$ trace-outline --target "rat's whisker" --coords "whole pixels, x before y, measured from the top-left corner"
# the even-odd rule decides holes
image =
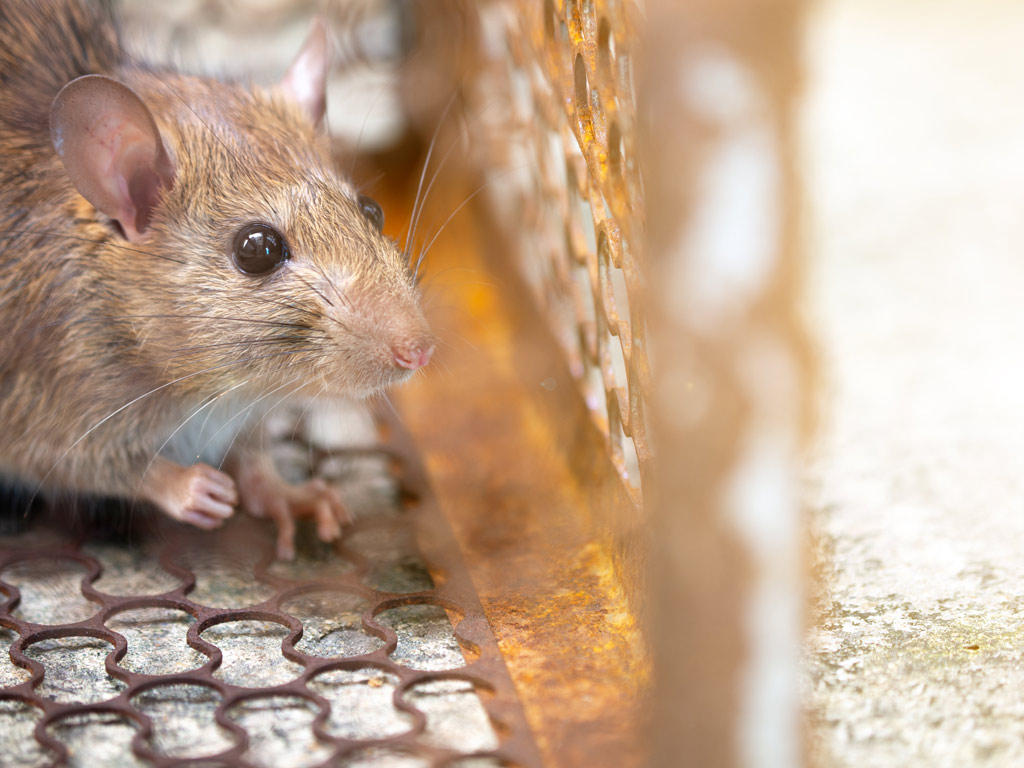
[[[396,419],[401,419],[400,415],[391,400],[387,392],[382,391],[374,394],[374,401],[381,402],[389,409]]]
[[[355,186],[356,193],[362,193],[369,189],[375,187],[377,183],[383,179],[386,175],[386,171],[381,171],[371,178]]]
[[[314,466],[314,448],[312,440],[307,440],[307,460],[308,464],[312,469]],[[318,399],[324,396],[327,390],[327,386],[326,382],[321,382],[320,391],[316,397]],[[315,399],[311,398],[300,416],[300,421],[305,418],[305,415],[314,401]],[[323,421],[323,416],[321,412],[321,421]]]
[[[240,361],[231,361],[213,366],[181,376],[151,389],[117,408],[95,423],[76,439],[72,443],[53,463],[49,469],[38,482],[29,505],[33,502],[59,464],[70,455],[72,451],[97,429],[119,414],[156,393],[182,382],[224,367],[266,358],[279,356],[281,353],[269,355]]]
[[[481,270],[463,266],[449,266],[432,274],[427,278],[420,282],[420,286],[421,292],[425,292],[432,287],[433,283],[440,277],[449,273],[456,272],[467,272],[474,275],[481,276],[484,274]],[[497,289],[499,287],[496,282],[485,280],[476,280],[470,281],[464,280],[460,280],[459,285],[470,285],[479,286]]]
[[[330,306],[334,308],[334,303],[329,300],[321,291],[314,286],[300,274],[294,273],[295,277],[312,291],[318,295],[322,300]]]
[[[290,303],[259,296],[250,296],[249,299],[260,301],[296,311],[318,319],[322,318],[322,313],[316,312]]]
[[[264,390],[260,396],[225,421],[200,447],[194,460],[198,461],[201,457],[203,453],[216,438],[228,427],[239,418],[247,415],[252,409],[266,398],[283,388],[291,385],[302,378],[301,373],[280,385],[269,390]],[[233,437],[230,445],[224,452],[225,457],[230,451],[230,447],[237,436],[237,430],[234,438]],[[223,460],[218,467],[219,469],[223,464]],[[244,426],[244,418],[242,423]]]
[[[458,213],[479,194],[490,185],[509,173],[519,170],[518,168],[511,168],[489,179],[476,188],[447,218],[441,225],[427,245],[420,253],[417,259],[414,271],[414,276],[418,281],[419,270],[424,258],[447,226]]]
[[[212,343],[187,347],[180,347],[169,351],[184,354],[209,349],[226,348],[234,346],[244,349],[254,344],[271,346],[275,344],[303,343],[315,341],[322,343],[329,338],[327,332],[321,329],[311,327],[303,331],[303,336],[248,337],[232,341]],[[84,332],[78,329],[74,334],[75,341],[82,341],[99,338],[104,339],[109,337],[108,321],[94,318],[76,319],[75,323],[85,329],[91,325],[96,326],[95,330]],[[34,329],[26,329],[26,332],[41,332],[45,326],[38,326]],[[147,344],[144,342],[140,344],[140,349],[146,348]],[[164,362],[174,358],[173,356],[160,361]]]
[[[423,192],[422,202],[418,210],[413,215],[410,225],[410,229],[407,241],[407,247],[412,247],[415,243],[415,239],[423,213],[426,207],[426,202],[435,183],[439,177],[454,149],[462,144],[463,138],[461,134],[458,138],[452,141],[447,151],[438,164],[426,188]]]
[[[206,319],[219,321],[249,323],[259,325],[294,328],[302,330],[308,327],[302,324],[253,318],[244,318],[216,315],[186,314],[175,314],[166,313],[160,314],[115,315],[110,319]]]
[[[483,350],[463,335],[460,334],[456,336],[457,340],[462,342],[474,352],[478,354],[482,354]],[[439,344],[450,348],[459,351],[460,347],[451,341],[445,340],[439,340]]]
[[[207,425],[215,409],[209,409],[206,414],[201,425],[200,425],[198,434],[201,436],[205,433]],[[244,380],[244,384],[252,381],[253,377]],[[197,455],[195,460],[198,461],[200,457]]]
[[[409,224],[409,230],[411,233],[412,223],[416,218],[418,206],[421,204],[420,194],[422,190],[428,166],[439,135],[441,127],[449,111],[455,102],[459,92],[457,87],[453,92],[439,118],[430,142],[423,166],[415,197]],[[410,239],[407,234],[406,241],[405,250],[408,250]]]
[[[294,383],[303,377],[299,375],[266,393],[249,405],[233,418],[237,418],[240,415],[246,415],[257,405],[269,396]],[[287,399],[295,395],[303,385],[301,384],[289,391],[275,402],[273,406],[266,410],[256,423],[256,427],[260,425],[266,417],[267,414]],[[235,431],[225,450],[218,466],[218,470],[222,469],[224,463],[231,451],[242,429]],[[225,424],[211,439],[211,440],[224,429]]]
[[[264,410],[256,423],[257,426],[261,426],[269,415],[279,406],[284,402],[292,398],[301,390],[304,385],[304,381],[286,393],[281,397],[272,405]],[[263,432],[261,433],[264,435],[267,433]]]
[[[303,424],[303,420],[315,401],[319,398],[323,396],[326,390],[325,384],[321,381],[320,386],[320,392],[314,397],[309,397],[305,406],[300,413],[295,422],[291,435],[291,440],[296,442],[298,429]],[[311,446],[311,441],[306,441]],[[312,460],[309,465],[312,466]]]
[[[418,212],[414,204],[414,211],[410,218],[410,233],[406,241],[405,253],[408,258],[411,249],[415,247],[415,236],[422,218],[430,192],[445,166],[449,157],[454,149],[463,144],[468,145],[470,141],[469,123],[476,121],[496,102],[492,100],[475,113],[467,117],[462,111],[457,116],[461,129],[457,138],[452,141],[443,158],[438,164],[426,189],[423,193]]]
[[[341,292],[334,281],[329,278],[322,266],[318,263],[314,263],[314,267],[320,275],[329,286],[339,300],[348,311],[354,311],[350,299]],[[330,306],[334,305],[326,299],[320,291],[316,291]],[[308,286],[308,282],[304,281]]]
[[[109,320],[173,319],[206,319],[264,326],[292,328],[307,331],[313,331],[318,330],[303,324],[274,321],[252,318],[244,318],[207,315],[185,314],[163,314],[159,315],[145,314],[135,314],[131,315],[110,315],[102,317],[89,316],[81,317],[76,316],[40,324],[24,330],[38,331],[77,324],[98,323],[102,325],[109,325]]]
[[[283,345],[296,343],[303,344],[309,340],[301,337],[277,337],[266,339],[250,339],[206,344],[169,350],[176,353],[170,356],[151,361],[152,364],[161,364],[183,358],[209,350],[238,347],[243,348],[259,345]],[[296,353],[307,351],[302,349],[292,350]]]

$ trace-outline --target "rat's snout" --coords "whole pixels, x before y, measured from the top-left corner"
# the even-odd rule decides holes
[[[339,380],[337,390],[369,393],[408,380],[413,373],[427,365],[435,354],[437,339],[421,311],[416,293],[404,284],[393,290],[382,278],[380,287],[367,280],[351,282],[345,287],[345,303],[326,308],[325,315],[336,320],[328,326],[328,331],[336,340],[334,347],[338,353],[336,371],[352,373],[357,385],[347,386]]]
[[[436,349],[436,338],[417,307],[411,307],[401,321],[392,323],[383,352],[387,357],[390,369],[389,377],[395,382],[406,380],[411,374],[427,365],[430,361]]]
[[[392,345],[392,356],[395,364],[402,368],[413,370],[426,366],[429,362],[435,349],[433,341],[425,339],[420,339]]]

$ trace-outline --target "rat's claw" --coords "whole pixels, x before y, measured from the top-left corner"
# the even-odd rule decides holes
[[[188,523],[204,530],[211,530],[222,526],[222,520],[205,515],[195,510],[184,510],[181,514],[180,521]]]
[[[152,466],[144,479],[140,494],[159,507],[172,518],[207,530],[218,527],[233,514],[233,505],[238,501],[238,493],[231,477],[205,464],[197,464],[190,467],[183,467],[163,458]]]
[[[340,537],[342,524],[349,521],[349,517],[336,490],[321,479],[317,478],[297,486],[290,485],[280,478],[269,461],[260,457],[239,457],[233,464],[237,479],[242,508],[257,517],[269,516],[277,526],[277,557],[287,561],[294,557],[295,519],[302,517],[314,518],[319,539],[328,543]]]
[[[344,504],[337,490],[332,487],[322,480],[318,479],[316,480],[322,487],[323,491],[323,495],[330,508],[332,514],[339,527],[348,523],[352,522],[352,518]]]
[[[238,494],[235,482],[231,477],[206,465],[195,465],[195,469],[199,470],[204,481],[203,488],[211,498],[215,498],[228,507],[232,507],[238,503]]]
[[[315,503],[315,515],[317,522],[317,527],[318,537],[324,542],[336,540],[340,535],[340,526],[334,515],[330,505],[324,498]]]
[[[233,506],[237,501],[237,493],[234,482],[230,477],[208,466],[199,464],[185,470],[185,482],[187,486],[187,496],[184,500],[184,510],[223,520],[233,515]],[[189,515],[189,522],[192,522],[193,515]]]
[[[335,491],[323,480],[319,478],[315,478],[300,486],[293,486],[289,488],[292,502],[292,508],[296,515],[313,517],[316,522],[318,537],[323,541],[328,542],[337,539],[341,533],[341,526],[335,511],[335,504],[340,505],[340,499]]]
[[[295,526],[294,519],[286,503],[278,500],[274,503],[268,504],[268,513],[277,526],[276,556],[280,560],[292,561],[295,556],[294,542]]]
[[[216,500],[212,497],[206,497],[196,500],[194,510],[206,515],[222,520],[226,519],[233,514],[233,508],[229,505]]]

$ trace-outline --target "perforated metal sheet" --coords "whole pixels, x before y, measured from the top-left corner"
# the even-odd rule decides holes
[[[503,50],[494,50],[489,72],[478,82],[477,107],[483,121],[493,114],[492,178],[499,219],[507,224],[522,269],[561,344],[574,377],[608,444],[613,461],[638,506],[651,457],[644,408],[651,388],[642,302],[644,209],[643,188],[636,158],[636,100],[632,60],[641,15],[632,0],[546,0],[542,3],[510,0],[489,4],[484,20]]]
[[[31,534],[4,539],[0,549],[0,588],[6,597],[0,611],[0,626],[17,633],[10,649],[10,661],[27,672],[20,683],[15,669],[2,669],[0,695],[0,729],[5,735],[5,761],[19,765],[66,764],[71,743],[71,765],[93,765],[98,754],[118,765],[286,766],[290,765],[533,766],[538,758],[502,660],[444,521],[396,423],[392,419],[383,429],[391,436],[386,447],[353,451],[323,449],[300,433],[291,446],[294,454],[308,456],[312,470],[328,478],[339,471],[331,463],[362,458],[389,464],[394,486],[377,498],[380,513],[359,519],[330,552],[309,552],[293,564],[274,564],[272,532],[255,520],[243,518],[214,536],[160,522],[154,535],[160,552],[158,574],[144,579],[145,562],[128,569],[134,582],[108,584],[97,551],[131,557],[143,543],[133,541],[132,548],[86,541],[34,542]],[[96,638],[109,646],[99,687],[117,695],[83,694],[88,681],[64,674],[56,679],[39,659],[56,638]],[[166,609],[188,618],[187,635],[179,638],[177,652],[198,653],[194,666],[155,674],[140,671],[139,659],[160,659],[175,652],[166,636],[147,638],[118,621],[143,609]],[[391,702],[398,720],[376,736],[347,723],[372,715],[334,704],[326,689],[340,671],[349,673],[346,682],[370,689],[394,685]],[[416,631],[446,632],[449,627],[391,614],[404,606],[440,606],[451,620],[458,645],[440,660],[418,656]],[[216,634],[232,622],[263,622],[286,633],[278,647],[264,644],[264,655],[233,651],[238,639]],[[362,535],[388,542],[415,541],[420,557],[396,549],[408,574],[387,575],[380,561],[354,546]],[[73,728],[86,722],[133,726],[133,736],[119,753],[106,738],[80,752]],[[185,699],[195,733],[219,732],[205,747],[202,736],[170,732],[161,710],[161,699]],[[46,594],[61,563],[83,569],[79,590],[96,612],[72,605],[74,596]],[[16,743],[26,718],[17,701],[34,708],[36,750]],[[469,737],[459,735],[481,705],[488,720]],[[199,571],[214,576],[214,583],[196,584]],[[17,572],[33,562],[40,566],[34,576]],[[319,610],[299,605],[320,596]],[[40,615],[41,606],[57,610],[64,615]],[[469,707],[458,704],[458,695],[469,693]],[[235,566],[233,575],[222,569],[225,563]],[[178,584],[166,590],[168,576]]]

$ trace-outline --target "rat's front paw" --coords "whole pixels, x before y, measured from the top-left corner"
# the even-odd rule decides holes
[[[161,459],[153,465],[147,474],[141,490],[141,495],[153,503],[172,518],[207,530],[220,526],[226,518],[231,516],[238,501],[238,495],[234,480],[226,474],[204,464],[183,467],[167,460]]]
[[[268,463],[260,461],[242,463],[238,468],[237,475],[241,506],[248,512],[258,517],[270,517],[278,527],[277,546],[277,557],[286,561],[294,558],[295,519],[309,517],[315,519],[319,538],[327,543],[340,537],[342,523],[350,522],[350,518],[337,492],[319,477],[300,485],[291,485],[284,481]]]

